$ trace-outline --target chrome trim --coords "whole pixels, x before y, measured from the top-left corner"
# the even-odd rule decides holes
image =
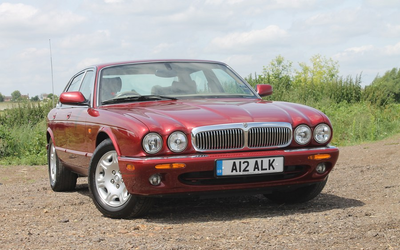
[[[231,151],[235,151],[243,149],[270,149],[286,147],[290,145],[293,137],[293,133],[291,124],[286,122],[252,122],[248,123],[238,123],[214,125],[194,128],[191,133],[192,145],[196,151],[202,152]]]
[[[328,145],[324,147],[309,148],[305,148],[293,149],[284,150],[284,152],[300,152],[305,151],[322,150],[329,150],[338,149],[337,147],[329,145]]]

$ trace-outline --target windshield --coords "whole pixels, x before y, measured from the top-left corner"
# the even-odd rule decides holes
[[[154,100],[154,97],[174,99],[193,98],[212,98],[235,97],[256,98],[256,96],[250,88],[228,68],[224,65],[215,63],[169,62],[161,63],[146,63],[140,64],[120,65],[106,68],[102,70],[99,86],[99,103],[104,104],[110,103],[125,102],[131,98],[132,101]],[[142,96],[150,96],[153,98],[137,98]]]

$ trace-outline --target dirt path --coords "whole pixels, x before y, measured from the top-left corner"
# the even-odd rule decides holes
[[[276,205],[261,196],[245,196],[214,199],[161,199],[144,218],[131,220],[114,220],[103,217],[97,210],[90,199],[86,179],[80,179],[76,192],[66,193],[55,193],[49,187],[46,166],[0,166],[0,244],[3,249],[203,249],[400,249],[400,135],[381,142],[341,148],[339,160],[322,194],[309,203],[298,205]]]

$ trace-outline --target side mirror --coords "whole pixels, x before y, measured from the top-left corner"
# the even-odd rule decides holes
[[[59,99],[62,104],[73,105],[88,105],[88,103],[87,101],[81,92],[75,91],[73,92],[65,92],[60,95],[60,99]]]
[[[273,89],[271,85],[267,84],[259,84],[257,85],[256,86],[256,90],[257,92],[261,97],[266,96],[272,95],[273,91]]]

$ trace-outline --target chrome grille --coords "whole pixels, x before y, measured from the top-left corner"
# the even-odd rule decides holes
[[[257,127],[249,129],[248,134],[248,148],[255,148],[274,147],[288,144],[291,140],[291,129],[284,127]]]
[[[252,123],[243,123],[227,124],[207,126],[194,128],[192,131],[192,144],[197,151],[203,151],[239,150],[245,148],[249,149],[272,148],[279,148],[289,146],[292,140],[292,128],[290,123],[281,122],[263,123],[254,122]]]
[[[196,148],[200,150],[211,150],[232,149],[238,149],[243,148],[244,144],[244,135],[243,130],[239,129],[227,129],[223,130],[216,130],[200,132],[195,136]]]

